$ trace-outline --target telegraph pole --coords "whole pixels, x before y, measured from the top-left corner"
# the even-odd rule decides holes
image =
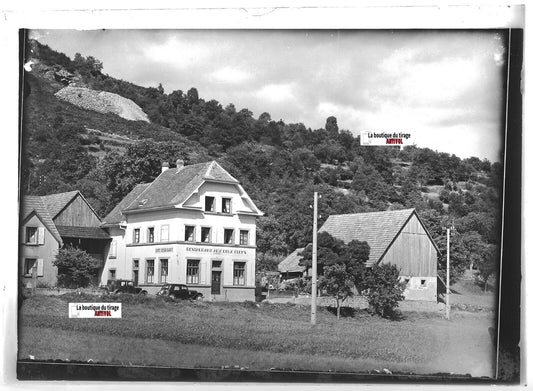
[[[450,299],[449,301],[450,291],[449,287],[450,285],[450,228],[446,228],[447,240],[447,266],[446,273],[447,271],[446,284],[446,319],[450,321]]]
[[[314,192],[313,222],[313,233],[312,256],[312,287],[311,291],[312,295],[311,306],[311,324],[316,324],[316,312],[317,302],[316,304],[317,296],[317,220],[318,198],[318,193]]]

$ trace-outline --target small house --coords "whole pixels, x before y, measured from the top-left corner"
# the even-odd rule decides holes
[[[437,301],[437,258],[439,251],[435,243],[414,209],[406,209],[402,210],[336,215],[331,215],[318,232],[327,232],[334,237],[348,243],[353,240],[366,241],[370,247],[370,252],[367,266],[389,263],[397,266],[400,271],[401,278],[406,284],[404,295],[406,300]]]
[[[20,253],[20,263],[21,275],[26,286],[31,287],[34,280],[37,285],[44,286],[55,286],[57,281],[57,268],[53,265],[58,249],[67,245],[81,248],[103,263],[111,238],[104,230],[100,228],[101,220],[79,190],[43,196],[23,196],[21,205],[20,228],[19,236],[21,240]]]
[[[298,248],[290,254],[282,261],[278,265],[278,272],[280,273],[280,277],[282,281],[293,279],[293,278],[306,277],[309,275],[309,270],[307,270],[305,266],[300,265],[299,263],[302,258],[303,257],[297,254],[301,253],[305,248]]]

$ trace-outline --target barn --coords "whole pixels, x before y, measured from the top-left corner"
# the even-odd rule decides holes
[[[58,250],[64,246],[80,247],[103,264],[104,256],[108,249],[111,238],[104,230],[100,228],[101,220],[92,207],[79,191],[72,191],[44,196],[24,196],[21,203],[20,228],[20,270],[23,283],[26,287],[43,286],[56,286],[58,270],[53,264]]]
[[[404,294],[406,300],[437,301],[437,258],[439,251],[435,243],[414,209],[406,209],[402,210],[336,215],[331,215],[318,232],[327,232],[334,237],[348,243],[353,240],[366,241],[371,248],[367,265],[392,263],[398,267],[402,280],[406,282],[406,288]]]

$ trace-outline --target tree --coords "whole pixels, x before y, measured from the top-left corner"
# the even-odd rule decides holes
[[[58,286],[62,287],[73,288],[86,287],[93,279],[97,277],[100,262],[83,250],[69,246],[60,248],[53,263],[58,269]]]
[[[477,278],[483,283],[484,287],[484,292],[487,292],[488,282],[490,278],[497,275],[498,269],[498,263],[499,255],[498,246],[491,244],[484,246],[481,258],[477,264],[478,271],[477,272]]]
[[[324,269],[324,278],[322,279],[320,288],[324,289],[335,297],[337,313],[337,319],[340,319],[340,314],[341,304],[349,297],[353,296],[353,290],[352,292],[353,284],[352,276],[346,269],[346,264],[334,264]]]
[[[403,292],[405,288],[405,284],[399,281],[399,271],[396,265],[386,264],[373,265],[371,270],[366,273],[364,284],[365,290],[365,295],[367,298],[370,306],[373,311],[383,317],[390,317],[394,316],[394,311],[398,306],[400,301],[404,300]]]

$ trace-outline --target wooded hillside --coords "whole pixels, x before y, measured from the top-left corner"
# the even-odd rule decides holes
[[[38,63],[24,77],[23,140],[21,188],[22,193],[40,195],[77,189],[81,191],[101,216],[105,216],[136,184],[151,181],[160,173],[161,162],[183,158],[187,165],[215,159],[240,181],[265,215],[258,220],[258,252],[264,254],[258,268],[272,267],[271,257],[285,254],[310,242],[312,229],[312,194],[319,191],[320,226],[331,214],[362,212],[415,207],[441,249],[445,250],[443,227],[454,223],[458,233],[453,243],[454,277],[458,277],[471,262],[489,274],[493,273],[499,251],[502,174],[502,164],[473,157],[462,159],[454,155],[417,147],[361,147],[357,134],[360,129],[343,130],[335,117],[324,118],[324,128],[311,129],[302,124],[287,124],[264,112],[255,117],[251,111],[201,97],[195,87],[166,93],[162,85],[145,88],[104,74],[102,62],[77,54],[73,60],[36,41],[29,41],[26,60],[33,59]],[[118,94],[135,102],[148,116],[151,122],[129,121],[114,115],[88,111],[57,99],[53,94],[68,84]]]

